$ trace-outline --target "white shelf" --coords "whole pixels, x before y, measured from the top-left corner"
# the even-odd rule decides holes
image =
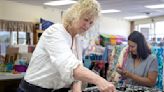
[[[13,79],[22,79],[24,76],[24,74],[18,74],[6,73],[0,73],[0,80],[4,80]]]

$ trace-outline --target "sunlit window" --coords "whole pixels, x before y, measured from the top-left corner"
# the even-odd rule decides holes
[[[160,21],[162,22],[156,22],[155,32],[158,39],[159,38],[164,38],[164,21]]]
[[[10,43],[10,32],[6,31],[0,31],[0,43]]]
[[[151,40],[151,39],[154,35],[155,34],[154,31],[154,27],[153,23],[149,23],[151,24],[142,24],[135,26],[135,30],[139,31],[139,32],[143,33],[144,37],[145,35],[146,40]]]
[[[164,26],[164,21],[160,21],[160,22],[145,24],[136,25],[135,27],[135,30],[139,31],[143,33],[147,39],[147,40],[151,40],[152,38],[156,38],[156,41],[160,40],[158,39],[163,39],[164,37],[164,28],[163,24]],[[148,34],[148,38],[147,36]]]
[[[15,44],[26,44],[26,32],[18,32],[18,36],[17,37],[17,32],[12,32],[12,42],[13,46]],[[17,40],[18,38],[18,42]]]
[[[13,45],[21,44],[24,45],[28,44],[32,44],[33,38],[33,34],[32,33],[24,32],[18,32],[17,34],[17,31],[11,31],[13,32],[5,31],[0,31],[0,43],[7,43]]]

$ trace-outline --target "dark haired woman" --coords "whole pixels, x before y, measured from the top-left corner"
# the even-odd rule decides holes
[[[123,76],[126,80],[126,83],[134,85],[145,86],[149,87],[153,87],[155,85],[158,73],[158,67],[156,59],[156,57],[152,55],[151,56],[151,52],[146,41],[144,37],[141,33],[137,31],[134,31],[129,35],[128,40],[128,48],[129,52],[128,57],[124,66],[123,68],[119,67],[117,68],[117,72]]]

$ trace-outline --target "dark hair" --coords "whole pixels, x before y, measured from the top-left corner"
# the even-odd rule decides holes
[[[137,44],[137,56],[133,55],[131,56],[134,58],[138,57],[144,60],[145,59],[147,58],[150,53],[151,55],[151,52],[149,48],[147,43],[143,34],[137,31],[134,31],[129,35],[128,40],[129,42],[129,40]]]

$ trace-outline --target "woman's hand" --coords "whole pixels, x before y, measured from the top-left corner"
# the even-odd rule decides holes
[[[131,73],[124,69],[120,67],[117,67],[116,70],[120,75],[127,78],[128,76],[129,78]]]
[[[105,80],[105,79],[101,79],[103,80],[100,80],[98,85],[97,85],[100,91],[101,92],[116,92],[116,88],[115,87],[112,83]]]
[[[125,71],[124,72],[123,68],[118,66],[116,69],[116,70],[120,75],[124,75]]]

